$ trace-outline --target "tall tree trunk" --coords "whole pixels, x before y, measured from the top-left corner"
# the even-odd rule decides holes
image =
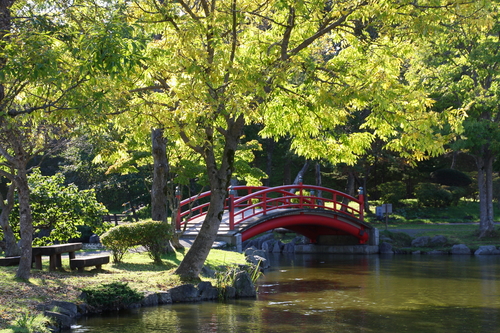
[[[479,238],[488,237],[493,235],[494,231],[493,204],[493,165],[494,157],[486,147],[482,149],[483,154],[479,156],[475,156],[476,163],[478,171],[478,183],[480,207],[480,215]]]
[[[213,133],[211,128],[205,129],[207,139],[202,147],[193,147],[195,150],[203,155],[207,168],[207,172],[210,182],[210,188],[211,192],[209,208],[205,219],[198,235],[176,271],[182,278],[193,279],[198,277],[214,242],[224,213],[224,206],[228,193],[228,189],[234,169],[234,157],[245,122],[243,116],[239,116],[237,119],[231,118],[227,119],[227,129],[222,131],[225,138],[224,150],[218,167],[215,153],[213,141]]]
[[[310,161],[308,160],[306,160],[306,161],[301,169],[297,174],[292,185],[297,185],[302,182],[303,182],[304,175],[307,171],[309,166]],[[294,194],[297,189],[293,188],[289,191]]]
[[[167,222],[168,213],[167,210],[167,202],[168,204],[166,187],[168,178],[169,166],[166,151],[166,140],[164,137],[163,129],[153,129],[151,133],[153,164],[153,180],[151,190],[151,211],[153,220]]]
[[[18,196],[20,216],[20,236],[21,260],[15,277],[25,280],[29,280],[32,261],[32,250],[33,230],[32,217],[29,199],[30,193],[27,177],[26,168],[21,166],[17,168],[17,175],[14,179],[18,190]]]
[[[5,201],[0,193],[0,206],[1,210],[0,217],[0,226],[2,229],[6,246],[5,255],[6,257],[15,256],[19,256],[21,253],[19,246],[17,244],[16,238],[11,227],[9,223],[9,217],[14,205],[14,196],[15,184],[13,181],[9,186]]]
[[[168,214],[169,194],[168,188],[169,164],[166,147],[167,145],[167,141],[164,136],[164,130],[159,128],[157,129],[153,129],[151,133],[153,164],[153,181],[151,191],[151,205],[152,219],[156,221],[161,221],[168,224]],[[180,243],[180,234],[175,233],[170,241],[166,241],[164,249],[165,253],[171,253],[176,251],[173,249],[182,249],[183,247]],[[170,193],[171,197],[175,198],[175,193]],[[172,223],[175,223],[175,219],[172,216]],[[177,208],[171,207],[172,212]]]

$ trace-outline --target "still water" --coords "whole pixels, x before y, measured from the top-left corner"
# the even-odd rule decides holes
[[[500,332],[500,256],[397,255],[393,256],[305,255],[271,256],[272,267],[259,282],[258,296],[256,300],[236,300],[225,303],[211,302],[169,305],[124,312],[117,314],[81,319],[72,333],[95,332],[103,333],[170,332],[384,332]]]

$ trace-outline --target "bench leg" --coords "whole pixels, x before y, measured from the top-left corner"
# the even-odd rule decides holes
[[[39,270],[43,269],[42,268],[42,256],[40,255],[36,255],[35,257],[34,255],[35,268]]]
[[[100,270],[102,269],[102,265],[100,264],[101,265],[96,265],[96,267],[99,271]]]

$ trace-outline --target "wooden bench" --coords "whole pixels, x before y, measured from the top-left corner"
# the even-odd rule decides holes
[[[15,256],[13,257],[6,257],[0,258],[0,266],[12,266],[19,265],[21,256]]]
[[[101,269],[103,264],[105,264],[109,263],[109,256],[107,255],[103,255],[99,256],[94,256],[82,257],[74,258],[70,259],[70,266],[72,270],[77,268],[79,272],[83,271],[84,267],[95,266],[96,266],[97,269]]]

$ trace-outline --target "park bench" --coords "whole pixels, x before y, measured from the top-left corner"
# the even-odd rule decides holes
[[[12,266],[19,265],[21,256],[14,256],[12,257],[6,257],[0,258],[0,266]]]
[[[84,267],[95,266],[96,266],[97,269],[101,269],[103,264],[105,264],[109,263],[109,255],[102,255],[98,256],[94,256],[82,257],[74,258],[70,259],[70,266],[72,270],[74,269],[78,269],[78,271],[83,271]]]

